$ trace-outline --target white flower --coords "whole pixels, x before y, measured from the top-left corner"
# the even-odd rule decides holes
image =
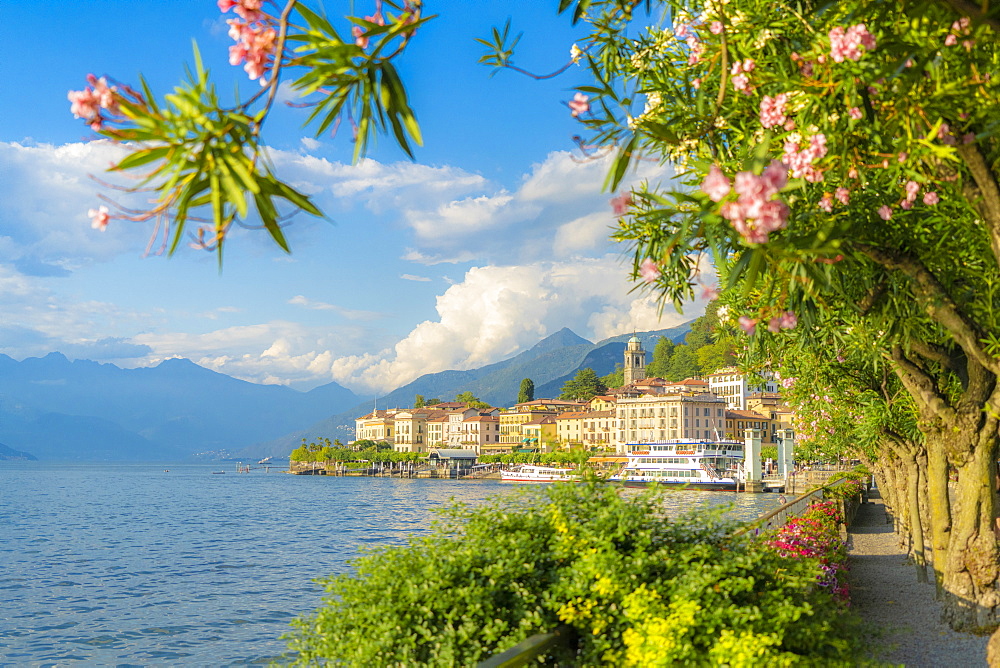
[[[574,43],[570,50],[570,58],[572,62],[578,64],[583,51]]]

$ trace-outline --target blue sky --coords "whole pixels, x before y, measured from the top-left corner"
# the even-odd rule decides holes
[[[14,62],[7,70],[7,94],[0,103],[0,313],[0,351],[18,359],[54,351],[128,367],[149,365],[177,355],[238,378],[307,388],[333,380],[362,393],[388,391],[426,372],[476,367],[511,356],[566,325],[591,341],[630,331],[671,326],[701,313],[696,303],[682,317],[669,310],[658,320],[655,304],[629,283],[627,249],[608,240],[615,221],[602,186],[606,165],[574,155],[571,137],[580,131],[565,104],[585,75],[577,68],[544,83],[507,71],[496,74],[476,62],[483,49],[473,41],[512,16],[514,31],[525,31],[515,63],[546,73],[566,63],[571,45],[585,33],[554,13],[556,2],[427,2],[428,12],[440,15],[420,32],[399,65],[425,140],[412,162],[383,137],[364,163],[353,166],[348,135],[314,137],[303,125],[304,110],[280,107],[265,131],[279,174],[313,196],[331,220],[300,218],[286,231],[294,253],[286,256],[261,233],[241,232],[230,238],[221,275],[214,255],[184,248],[172,257],[144,254],[152,229],[115,220],[104,233],[91,229],[86,211],[99,203],[93,180],[117,154],[70,114],[66,92],[83,88],[88,72],[135,84],[141,72],[160,96],[181,80],[195,39],[220,91],[256,89],[239,67],[228,66],[225,18],[212,0],[176,0],[166,3],[102,0],[62,2],[36,1],[4,4],[0,35]],[[670,169],[647,165],[634,179],[666,180]],[[359,15],[371,13],[375,1],[354,3]],[[326,1],[330,13],[350,4]]]

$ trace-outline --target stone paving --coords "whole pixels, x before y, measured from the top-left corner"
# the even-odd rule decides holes
[[[917,583],[915,568],[907,562],[906,553],[900,548],[882,502],[875,494],[869,503],[861,505],[850,530],[849,573],[852,606],[862,618],[872,658],[881,661],[915,667],[950,667],[986,666],[986,646],[989,638],[955,632],[940,621],[940,607],[935,599],[933,584]]]

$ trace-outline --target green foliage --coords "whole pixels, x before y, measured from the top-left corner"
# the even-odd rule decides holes
[[[424,396],[420,394],[416,394],[414,401],[413,408],[417,409],[425,407],[427,404],[426,400]]]
[[[465,391],[456,395],[455,400],[457,402],[468,404],[472,408],[479,410],[482,410],[490,407],[488,403],[484,402],[477,397],[470,391]]]
[[[696,349],[687,344],[683,344],[676,347],[669,363],[665,379],[672,382],[680,381],[690,377],[695,377],[699,376],[701,372],[701,368],[698,363]]]
[[[608,388],[618,388],[624,386],[624,369],[622,363],[617,363],[614,371],[604,376],[599,380]]]
[[[566,382],[563,387],[559,398],[564,400],[587,401],[591,400],[595,396],[600,395],[607,391],[607,387],[592,368],[587,367],[578,371],[574,378]]]
[[[524,403],[532,401],[534,398],[534,382],[529,378],[524,378],[521,383],[518,395],[517,403]]]
[[[458,507],[448,510],[432,535],[412,538],[408,546],[376,549],[355,561],[356,573],[326,578],[327,601],[315,615],[296,621],[289,641],[300,665],[329,662],[353,665],[472,665],[532,635],[566,623],[574,630],[578,645],[576,653],[555,652],[552,659],[574,665],[700,665],[711,663],[738,665],[853,665],[859,652],[851,615],[824,590],[815,586],[818,574],[815,562],[788,559],[732,534],[733,526],[707,514],[664,522],[656,511],[663,498],[650,494],[624,499],[612,487],[596,483],[558,484],[491,501],[478,508]]]
[[[666,378],[669,366],[675,347],[674,342],[666,337],[660,337],[654,348],[651,362],[646,367],[646,372],[648,377],[653,377]]]
[[[593,453],[583,451],[563,452],[558,451],[546,453],[517,453],[486,455],[482,455],[477,459],[481,463],[523,464],[521,463],[566,466],[581,466],[591,457]]]
[[[777,461],[778,457],[778,450],[776,446],[770,445],[766,445],[761,447],[760,454],[760,458],[765,461],[769,459]]]

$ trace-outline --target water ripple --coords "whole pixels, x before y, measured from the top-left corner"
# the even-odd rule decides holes
[[[427,532],[435,516],[431,511],[457,501],[473,503],[510,489],[498,482],[305,477],[255,471],[248,475],[211,476],[214,465],[46,463],[0,462],[0,485],[5,498],[0,566],[0,664],[61,665],[76,663],[107,665],[252,665],[287,662],[285,642],[281,638],[292,619],[318,608],[324,593],[314,578],[345,571],[362,546],[404,544],[409,534]],[[734,513],[751,517],[775,502],[766,495],[722,495],[695,493],[677,497],[678,507],[735,500]]]

